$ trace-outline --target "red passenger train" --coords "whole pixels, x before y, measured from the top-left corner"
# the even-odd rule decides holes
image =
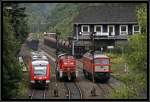
[[[40,86],[48,86],[48,83],[50,83],[50,65],[46,56],[42,53],[33,52],[32,55],[32,60],[29,67],[30,73],[30,82],[32,87],[37,86],[37,85]]]
[[[60,54],[59,56],[58,54],[58,59],[56,61],[57,66],[56,71],[56,76],[58,80],[65,78],[64,79],[72,80],[72,81],[76,79],[78,75],[77,67],[76,63],[76,59],[71,55],[65,54]]]
[[[91,53],[87,53],[83,55],[83,72],[86,78],[92,79],[93,76],[95,81],[106,82],[108,81],[110,77],[110,73],[112,72],[111,69],[110,58],[108,56],[101,54],[94,54],[94,58],[93,55]]]

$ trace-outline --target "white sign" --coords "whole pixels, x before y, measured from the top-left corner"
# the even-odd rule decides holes
[[[22,57],[19,57],[19,62],[22,63],[23,61]]]
[[[107,46],[108,49],[113,49],[115,47],[113,46]]]

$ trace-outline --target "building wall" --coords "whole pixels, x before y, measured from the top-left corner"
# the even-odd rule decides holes
[[[78,28],[78,32],[77,32],[75,27],[77,26],[75,24],[74,27],[74,35],[76,35],[76,32],[79,36],[81,34],[79,34],[81,31],[81,26],[83,25],[80,24],[76,27]],[[121,35],[119,34],[120,32],[120,25],[119,24],[115,24],[115,35]],[[132,35],[132,25],[134,24],[128,24],[128,35]],[[104,24],[103,27],[103,32],[108,32],[107,29],[108,25],[106,24]],[[94,24],[90,24],[89,27],[90,25],[90,32],[94,32]],[[85,25],[87,25],[86,23]]]
[[[132,35],[132,25],[130,23],[128,26],[128,35]]]
[[[117,25],[119,24],[115,25],[115,35],[119,35],[119,25]]]

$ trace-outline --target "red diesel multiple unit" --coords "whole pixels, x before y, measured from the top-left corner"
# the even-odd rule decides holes
[[[110,58],[108,56],[101,54],[94,54],[94,57],[91,53],[87,53],[83,55],[83,72],[86,78],[92,79],[93,76],[94,78],[94,80],[99,81],[105,82],[109,80],[110,76],[111,70]]]
[[[50,65],[46,56],[42,54],[42,56],[40,53],[36,54],[38,53],[34,53],[32,57],[32,62],[31,62],[29,67],[30,71],[30,82],[32,86],[38,85],[43,86],[47,86],[48,84],[49,82],[50,84]]]
[[[76,65],[76,59],[71,55],[64,54],[60,54],[59,56],[58,54],[58,59],[56,61],[57,68],[56,69],[56,75],[57,79],[60,79],[65,78],[63,79],[67,78],[69,80],[75,80],[77,78],[78,74],[77,68]]]

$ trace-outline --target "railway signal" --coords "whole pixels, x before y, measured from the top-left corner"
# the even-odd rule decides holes
[[[93,60],[92,60],[94,64],[94,58],[95,46],[95,41],[94,36],[95,38],[95,32],[93,32],[90,36],[92,43],[93,48],[91,52],[93,57]],[[92,80],[94,84],[94,69],[93,71],[94,67],[94,65],[93,63],[92,70]]]

